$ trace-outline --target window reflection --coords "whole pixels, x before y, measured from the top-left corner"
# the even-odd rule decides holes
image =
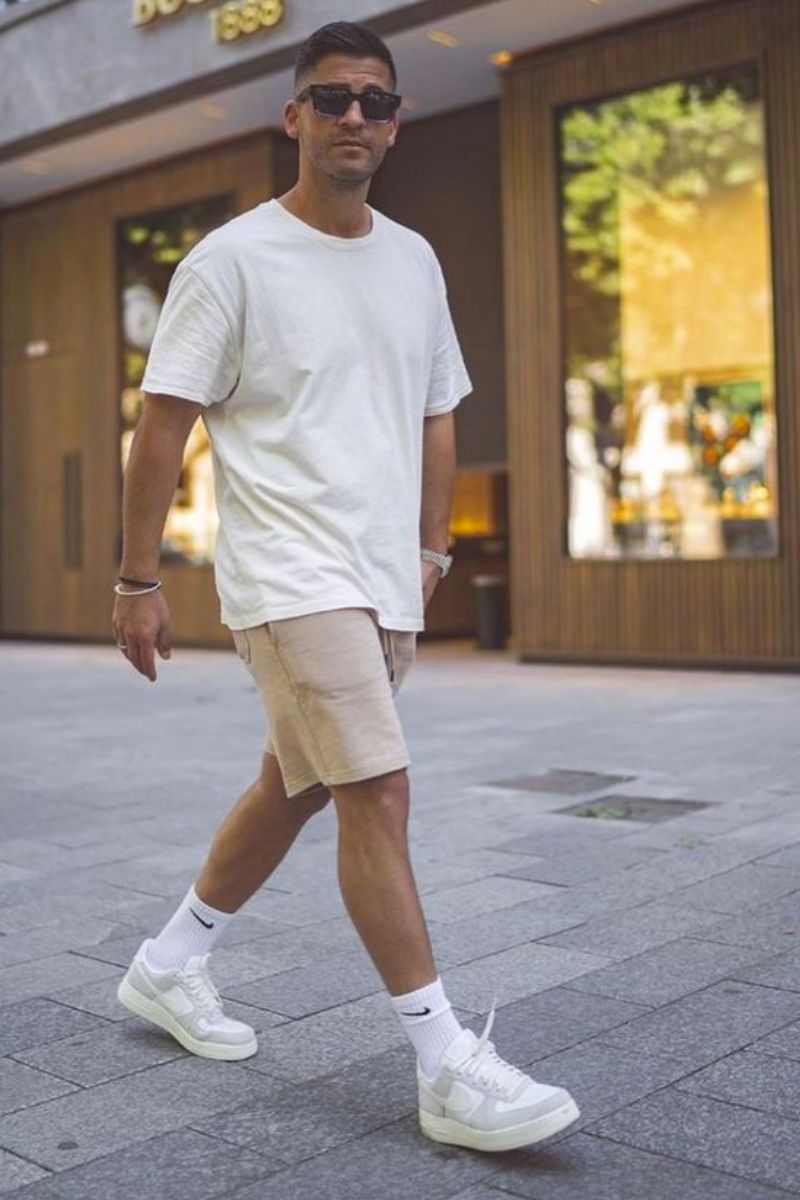
[[[125,219],[117,227],[118,276],[120,285],[120,344],[122,348],[121,439],[123,471],[136,425],[141,413],[143,398],[140,386],[161,309],[174,268],[204,235],[233,216],[232,198],[225,196],[199,201],[168,210]],[[218,521],[215,503],[211,452],[204,424],[197,420],[188,440],[177,490],[166,520],[161,552],[163,560],[199,564],[211,564]]]
[[[768,555],[777,553],[776,426],[774,404],[768,197],[763,108],[756,68],[665,85],[562,111],[559,118],[566,343],[566,451],[569,481],[568,549],[572,557],[715,558],[731,555]]]

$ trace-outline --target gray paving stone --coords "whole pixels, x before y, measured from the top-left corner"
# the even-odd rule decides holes
[[[573,902],[566,903],[562,909],[549,902],[530,901],[525,903],[459,920],[444,925],[431,921],[429,926],[434,952],[443,959],[454,964],[466,963],[511,947],[584,924],[589,910],[588,906],[577,908]]]
[[[785,1026],[758,1040],[749,1047],[751,1051],[794,1059],[800,1061],[800,1020]]]
[[[36,1045],[41,1045],[80,1033],[107,1028],[107,1023],[86,1012],[73,1010],[49,999],[38,998],[3,1007],[0,1022],[0,1055],[9,1055]]]
[[[118,933],[119,925],[92,917],[78,917],[73,919],[10,934],[0,939],[0,970],[8,966],[54,955],[62,951],[82,949],[103,942],[108,936]]]
[[[9,1058],[2,1058],[0,1062],[0,1115],[13,1112],[68,1093],[76,1090],[71,1084]]]
[[[623,871],[656,858],[665,852],[648,847],[629,847],[625,839],[620,842],[579,853],[572,853],[531,862],[515,867],[510,867],[502,873],[513,878],[522,878],[565,886],[592,881]]]
[[[527,1070],[537,1080],[566,1087],[578,1103],[581,1113],[581,1126],[609,1113],[615,1112],[633,1101],[687,1075],[687,1065],[664,1057],[625,1052],[616,1047],[598,1042],[587,1042],[549,1056],[528,1066]]]
[[[557,987],[499,1008],[491,1036],[502,1056],[520,1066],[526,1066],[538,1059],[619,1027],[648,1011],[641,1006],[621,1001],[587,995]],[[472,1023],[477,1030],[480,1023]]]
[[[600,1120],[592,1129],[598,1134],[657,1153],[669,1155],[746,1178],[755,1182],[782,1188],[796,1194],[800,1177],[800,1123],[777,1116],[669,1088],[635,1103],[614,1115]]]
[[[731,946],[689,938],[681,938],[574,979],[565,986],[582,991],[625,999],[651,1006],[659,1006],[701,989],[729,975],[737,974],[738,969],[763,958],[763,952],[752,947]]]
[[[292,1082],[299,1082],[324,1076],[348,1063],[360,1061],[405,1042],[405,1034],[384,992],[272,1028],[261,1037],[259,1054],[241,1064],[247,1071],[262,1072]]]
[[[298,968],[227,989],[226,994],[245,1002],[290,1017],[302,1017],[383,990],[382,980],[364,950],[351,954],[327,959],[307,967]]]
[[[191,1129],[182,1129],[159,1136],[51,1177],[34,1189],[28,1189],[20,1195],[20,1200],[124,1200],[212,1200],[266,1177],[283,1165],[263,1155],[228,1145]]]
[[[630,1146],[580,1132],[541,1150],[520,1151],[503,1156],[503,1166],[490,1177],[489,1183],[514,1195],[536,1200],[644,1200],[736,1200],[784,1200],[787,1193],[679,1160],[679,1156],[668,1157],[640,1150]]]
[[[361,949],[360,939],[348,917],[343,917],[318,923],[292,927],[284,932],[248,941],[238,948],[250,958],[259,961],[264,965],[260,977],[281,973],[291,969],[325,961],[330,958]]]
[[[759,862],[762,865],[792,868],[800,870],[800,840],[796,844],[785,847],[771,854],[760,859]]]
[[[718,919],[704,928],[703,935],[704,939],[739,945],[749,945],[778,952],[800,944],[800,894],[794,893],[780,899],[757,906],[747,913]]]
[[[18,1052],[15,1056],[18,1060],[58,1077],[86,1087],[138,1072],[152,1066],[178,1058],[187,1057],[188,1053],[167,1033],[143,1021],[133,1019],[103,1030],[84,1033],[44,1046]]]
[[[487,1184],[479,1184],[464,1191],[460,1191],[454,1196],[448,1197],[448,1200],[508,1200],[513,1193],[506,1191],[502,1191]]]
[[[231,1112],[193,1123],[193,1127],[225,1141],[294,1163],[313,1157],[388,1123],[417,1112],[415,1058],[412,1048],[405,1044],[301,1086],[289,1087],[272,1100],[239,1107]]]
[[[70,986],[119,974],[118,968],[105,962],[66,952],[29,962],[10,966],[0,970],[0,1005],[7,1005],[26,999],[49,994]]]
[[[800,889],[800,871],[763,866],[756,863],[748,863],[718,875],[673,894],[675,901],[679,906],[728,913],[739,913],[762,903],[796,892]]]
[[[554,889],[548,885],[496,876],[490,876],[470,883],[440,890],[425,896],[424,906],[426,917],[440,924],[444,924],[465,919],[494,910],[508,908],[537,898],[551,895]]]
[[[800,1016],[800,994],[733,981],[723,981],[635,1019],[622,1028],[603,1035],[603,1041],[630,1051],[663,1055],[699,1067],[742,1047]]]
[[[706,931],[713,921],[709,914],[690,909],[684,909],[664,901],[658,901],[632,908],[628,911],[605,914],[578,926],[540,939],[540,944],[578,949],[615,959],[622,960],[641,954],[652,948],[685,936],[705,937]]]
[[[48,1173],[39,1167],[1,1149],[0,1150],[0,1194],[5,1194],[13,1192],[37,1181],[48,1178]]]
[[[774,956],[764,959],[760,964],[737,968],[732,974],[735,978],[773,987],[800,992],[800,947],[796,947]]]
[[[533,831],[522,837],[513,838],[492,847],[514,854],[529,854],[538,858],[556,857],[571,853],[595,853],[600,848],[625,836],[637,828],[632,822],[620,821],[608,822],[554,815],[541,815],[532,822]]]
[[[243,1070],[240,1064],[222,1063],[191,1057],[52,1100],[0,1119],[0,1145],[40,1165],[60,1170],[95,1159],[181,1126],[194,1119],[269,1095],[280,1086],[264,1074]]]
[[[455,1148],[431,1142],[418,1131],[418,1118],[414,1116],[385,1126],[354,1141],[328,1151],[237,1193],[236,1200],[316,1200],[322,1195],[328,1200],[375,1200],[376,1192],[384,1200],[443,1200],[468,1184],[487,1176],[492,1169],[485,1156],[466,1153]],[[376,1187],[375,1163],[380,1163],[379,1180]]]
[[[800,1121],[800,1062],[791,1059],[750,1052],[746,1050],[731,1055],[688,1077],[677,1086],[682,1090],[745,1106]]]
[[[488,1012],[496,998],[498,1003],[507,1004],[556,986],[607,963],[607,959],[577,951],[531,943],[517,946],[463,965],[444,969],[442,975],[448,997],[452,1003],[477,1013]]]

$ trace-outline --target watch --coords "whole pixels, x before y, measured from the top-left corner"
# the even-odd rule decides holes
[[[426,561],[431,562],[439,567],[441,572],[441,578],[444,578],[448,573],[453,561],[453,557],[447,554],[443,554],[424,548],[421,551],[421,558]]]

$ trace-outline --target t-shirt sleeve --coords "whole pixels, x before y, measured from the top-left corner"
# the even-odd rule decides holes
[[[449,309],[445,279],[438,261],[434,256],[436,297],[436,332],[432,366],[425,412],[425,416],[438,415],[453,410],[463,398],[472,391],[472,384],[466,368]]]
[[[241,367],[241,340],[236,333],[238,322],[235,314],[228,314],[216,297],[212,286],[191,266],[181,262],[173,275],[159,319],[141,387],[144,391],[178,396],[208,406],[228,398],[237,384]]]

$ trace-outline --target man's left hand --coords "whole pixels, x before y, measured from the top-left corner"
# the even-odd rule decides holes
[[[436,564],[426,560],[422,560],[422,585],[424,608],[427,608],[429,602],[441,577],[441,570]]]

